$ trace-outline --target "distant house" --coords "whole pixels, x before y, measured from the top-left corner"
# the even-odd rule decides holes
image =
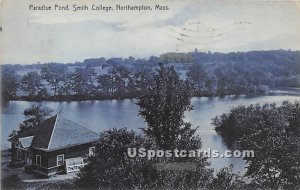
[[[95,151],[94,142],[99,139],[99,135],[96,133],[67,119],[60,115],[56,115],[44,121],[41,125],[27,130],[10,139],[11,145],[11,164],[15,166],[25,166],[25,169],[34,173],[50,176],[59,173],[68,173],[74,171],[78,171],[80,167],[85,165],[88,157],[94,155]]]

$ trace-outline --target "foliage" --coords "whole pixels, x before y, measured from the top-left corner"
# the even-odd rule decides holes
[[[237,174],[232,172],[233,165],[229,166],[231,167],[225,167],[219,170],[212,182],[210,186],[210,189],[245,189],[246,185],[245,181],[244,180],[241,176]]]
[[[23,183],[17,175],[12,175],[1,179],[1,189],[7,189],[5,190],[15,189],[22,190],[20,189],[25,189],[24,183]]]
[[[50,86],[51,84],[53,91],[54,89],[54,96],[57,95],[57,90],[58,92],[60,81],[61,83],[64,79],[65,74],[64,71],[64,66],[59,64],[55,64],[51,63],[53,64],[45,64],[41,69],[41,74],[42,78],[46,80],[47,81]]]
[[[24,110],[24,112],[25,120],[20,124],[19,131],[15,131],[14,129],[10,135],[10,137],[12,137],[20,133],[21,133],[29,128],[36,127],[48,118],[53,110],[49,109],[49,108],[44,106],[41,104],[34,104],[29,108]]]
[[[43,86],[41,82],[41,77],[37,72],[33,71],[34,72],[30,72],[23,76],[22,80],[21,81],[21,89],[28,93],[31,98],[31,99],[35,99],[36,96],[41,89],[42,91],[42,86]]]
[[[5,67],[1,69],[1,81],[2,97],[5,101],[6,100],[14,99],[16,96],[18,88],[18,76],[15,71],[10,68],[7,68]]]
[[[64,100],[68,100],[70,95],[72,94],[73,90],[73,74],[71,73],[65,73],[65,76],[61,86],[60,87],[58,91],[58,93],[60,96],[64,96]]]
[[[148,187],[156,176],[156,172],[152,163],[145,158],[135,157],[137,158],[129,158],[126,156],[127,148],[137,147],[136,148],[149,146],[147,141],[141,136],[136,134],[132,131],[128,131],[125,129],[112,129],[102,133],[100,138],[96,145],[96,156],[90,158],[90,163],[81,170],[76,181],[76,185],[80,188],[110,189],[108,188],[117,189],[125,189],[141,187]]]
[[[298,137],[288,132],[284,129],[278,129],[278,127],[267,127],[241,139],[241,146],[255,151],[255,157],[245,157],[245,159],[249,165],[247,168],[246,176],[248,176],[252,179],[254,183],[258,184],[263,188],[270,188],[279,189],[277,188],[299,189],[300,185],[299,181],[300,177],[299,160],[299,135]]]
[[[140,93],[146,91],[149,86],[153,84],[153,72],[150,64],[144,65],[146,64],[141,64],[143,65],[137,65],[135,66],[136,70],[133,74],[133,76],[132,78],[134,82],[135,86],[135,90]]]
[[[94,69],[89,67],[84,67],[86,68],[76,68],[75,72],[72,75],[72,84],[73,90],[76,94],[77,95],[81,96],[86,95],[88,95],[92,93],[94,89],[94,81],[96,74]]]
[[[139,113],[145,120],[149,124],[147,128],[143,130],[147,136],[155,141],[159,147],[163,149],[184,148],[191,148],[197,144],[197,141],[194,136],[196,129],[192,129],[189,123],[184,122],[184,112],[192,109],[190,102],[192,91],[190,84],[180,79],[173,67],[169,68],[165,68],[160,64],[160,69],[154,76],[154,84],[151,86],[143,93],[138,102],[140,108]],[[181,142],[191,142],[191,144],[185,144]],[[192,147],[183,147],[191,145]]]
[[[238,141],[242,149],[252,150],[256,153],[254,157],[244,157],[248,164],[246,175],[252,179],[252,183],[261,188],[299,188],[300,171],[298,157],[299,159],[299,119],[300,103],[296,102],[293,104],[286,101],[279,106],[272,104],[241,106],[232,109],[229,114],[224,114],[220,117],[216,117],[213,122],[216,127],[216,131],[223,137],[229,145],[231,145]]]
[[[278,50],[276,51],[259,51],[228,53],[209,53],[199,52],[179,53],[169,52],[158,57],[152,56],[148,59],[137,59],[133,57],[123,58],[111,58],[107,60],[104,58],[87,59],[82,62],[71,63],[65,64],[55,63],[24,65],[2,65],[2,84],[7,90],[3,97],[9,100],[14,99],[39,100],[65,100],[127,98],[136,98],[153,83],[152,74],[156,68],[158,61],[161,61],[168,67],[173,65],[175,69],[180,75],[182,79],[187,78],[189,82],[193,84],[193,96],[214,96],[268,93],[270,88],[285,87],[300,87],[300,51],[290,51]],[[23,78],[21,86],[16,84],[19,80],[18,75]]]
[[[187,76],[188,81],[189,81],[193,84],[193,88],[194,86],[196,92],[207,91],[208,87],[209,78],[208,74],[206,70],[203,66],[204,65],[198,64],[192,64],[194,65],[190,66],[186,74]]]
[[[129,73],[126,67],[117,65],[118,66],[114,65],[113,66],[109,68],[108,73],[110,75],[111,83],[111,93],[119,95],[125,93],[126,84],[125,82],[129,77]]]
[[[135,157],[131,158],[126,155],[128,148],[137,147],[135,148],[155,149],[159,148],[150,140],[143,136],[135,134],[133,131],[129,131],[125,129],[112,129],[102,133],[100,139],[96,145],[96,156],[90,158],[90,163],[84,167],[78,175],[75,183],[78,188],[99,189],[179,189],[188,189],[202,187],[208,187],[212,178],[212,170],[206,169],[201,165],[199,164],[195,171],[175,170],[161,170],[157,169],[157,163],[166,163],[158,159],[149,160],[145,157]]]
[[[109,95],[111,92],[112,94],[113,80],[111,76],[112,75],[107,74],[104,74],[97,77],[97,78],[99,86],[98,87],[101,91],[103,93],[107,95]]]

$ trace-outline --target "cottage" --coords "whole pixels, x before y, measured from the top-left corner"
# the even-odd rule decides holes
[[[66,173],[76,171],[81,167],[85,165],[89,156],[93,156],[95,152],[94,142],[98,140],[99,136],[98,134],[83,127],[65,118],[61,115],[56,115],[44,121],[41,125],[27,130],[10,139],[11,145],[11,164],[17,166],[25,166],[25,169],[33,172],[34,173],[50,176],[59,173]]]

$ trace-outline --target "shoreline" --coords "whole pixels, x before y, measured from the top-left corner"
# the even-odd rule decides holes
[[[138,99],[138,96],[125,96],[121,97],[86,97],[88,98],[80,97],[74,97],[67,99],[56,98],[38,99],[34,99],[26,98],[22,97],[9,100],[2,100],[3,103],[7,103],[11,101],[18,101],[39,102],[73,102],[92,101],[96,101],[117,100],[123,100],[128,99],[132,100],[134,99]],[[268,96],[285,95],[300,96],[300,89],[299,91],[299,92],[288,90],[270,90],[270,92],[266,93],[261,93],[241,94],[225,94],[205,95],[193,95],[192,98],[199,98],[204,97],[209,98],[222,97],[220,98],[227,97],[249,97]],[[295,88],[298,90],[299,88]]]

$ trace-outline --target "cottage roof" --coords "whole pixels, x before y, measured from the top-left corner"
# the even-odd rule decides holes
[[[71,146],[77,144],[82,144],[95,141],[99,139],[99,135],[94,132],[71,121],[59,115],[56,120],[48,146],[47,150],[58,149],[59,149],[63,147]]]
[[[35,136],[31,140],[30,147],[44,150],[49,151],[53,150],[60,149],[76,145],[83,144],[96,141],[99,137],[98,134],[86,128],[67,119],[61,115],[56,115],[46,120],[40,125],[27,131],[25,135],[23,133],[18,136],[19,140],[24,139],[24,136]],[[21,140],[27,145],[29,144],[29,140]]]

